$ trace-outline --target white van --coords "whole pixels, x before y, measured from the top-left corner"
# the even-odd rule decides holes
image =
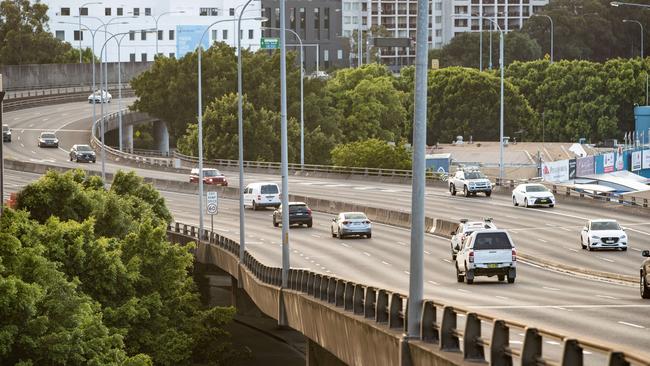
[[[262,182],[260,183],[251,183],[247,185],[244,191],[244,206],[250,206],[254,211],[259,208],[272,207],[279,208],[281,204],[280,193],[280,189],[276,183],[268,182]]]

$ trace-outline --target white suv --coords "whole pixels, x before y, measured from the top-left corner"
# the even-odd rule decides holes
[[[483,192],[488,198],[492,192],[492,183],[484,174],[477,170],[460,170],[455,173],[455,175],[448,180],[450,194],[455,196],[458,191],[462,191],[465,196],[475,195],[479,192]]]
[[[503,230],[486,230],[474,232],[464,240],[463,245],[456,258],[455,266],[458,283],[464,280],[469,284],[472,284],[476,276],[498,276],[498,280],[502,281],[507,277],[508,283],[514,283],[516,275],[516,252],[515,247],[511,238],[507,231]]]
[[[484,218],[484,221],[468,221],[468,219],[461,219],[457,229],[451,232],[451,248],[452,260],[455,260],[458,252],[465,238],[475,231],[485,230],[492,229],[497,229],[496,225],[492,223],[492,218]]]

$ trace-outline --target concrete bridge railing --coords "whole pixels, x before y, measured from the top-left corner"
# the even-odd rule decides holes
[[[348,365],[461,365],[489,360],[492,366],[513,365],[516,359],[523,366],[543,365],[577,366],[590,365],[583,360],[586,352],[601,358],[605,366],[634,365],[650,366],[650,357],[583,338],[574,338],[553,330],[536,328],[514,321],[496,318],[467,309],[433,300],[426,300],[420,305],[421,329],[417,339],[408,339],[404,336],[408,304],[408,296],[392,291],[373,287],[303,269],[290,269],[289,274],[289,288],[281,288],[282,268],[266,266],[246,251],[243,263],[238,259],[239,243],[205,229],[199,241],[199,229],[190,225],[175,223],[168,226],[168,235],[171,241],[183,244],[196,242],[195,257],[198,262],[216,266],[226,271],[237,280],[262,312],[276,319],[284,318],[290,327],[300,332]],[[546,340],[563,344],[560,359],[553,359],[544,353],[542,345]],[[513,333],[524,333],[524,339],[521,347],[515,347],[509,340]],[[460,326],[460,317],[464,318],[464,325]]]

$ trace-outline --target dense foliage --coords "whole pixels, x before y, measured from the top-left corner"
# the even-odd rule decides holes
[[[219,308],[203,310],[191,275],[193,256],[186,248],[167,242],[165,228],[170,216],[160,195],[132,173],[118,173],[110,190],[105,190],[100,180],[76,171],[63,174],[49,172],[38,181],[29,185],[18,195],[17,202],[20,211],[6,210],[0,221],[0,354],[0,365],[127,365],[131,366],[160,365],[231,365],[237,354],[231,347],[223,327],[233,316],[233,309]]]
[[[411,169],[411,151],[402,143],[397,145],[391,144],[381,140],[372,138],[366,140],[343,144],[336,146],[332,151],[332,163],[337,166],[356,167],[369,167],[385,169]]]
[[[70,63],[77,63],[79,58],[79,51],[75,49],[69,44],[56,39],[47,29],[47,23],[49,19],[47,15],[48,5],[38,2],[32,2],[28,0],[1,0],[0,5],[0,64],[8,65],[25,64]],[[92,60],[92,52],[87,48],[82,55],[86,62]]]

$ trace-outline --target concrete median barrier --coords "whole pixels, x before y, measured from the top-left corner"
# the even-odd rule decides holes
[[[451,232],[455,231],[458,227],[458,222],[453,222],[448,220],[440,219],[435,218],[434,221],[433,231],[430,233],[447,238],[451,238]]]

